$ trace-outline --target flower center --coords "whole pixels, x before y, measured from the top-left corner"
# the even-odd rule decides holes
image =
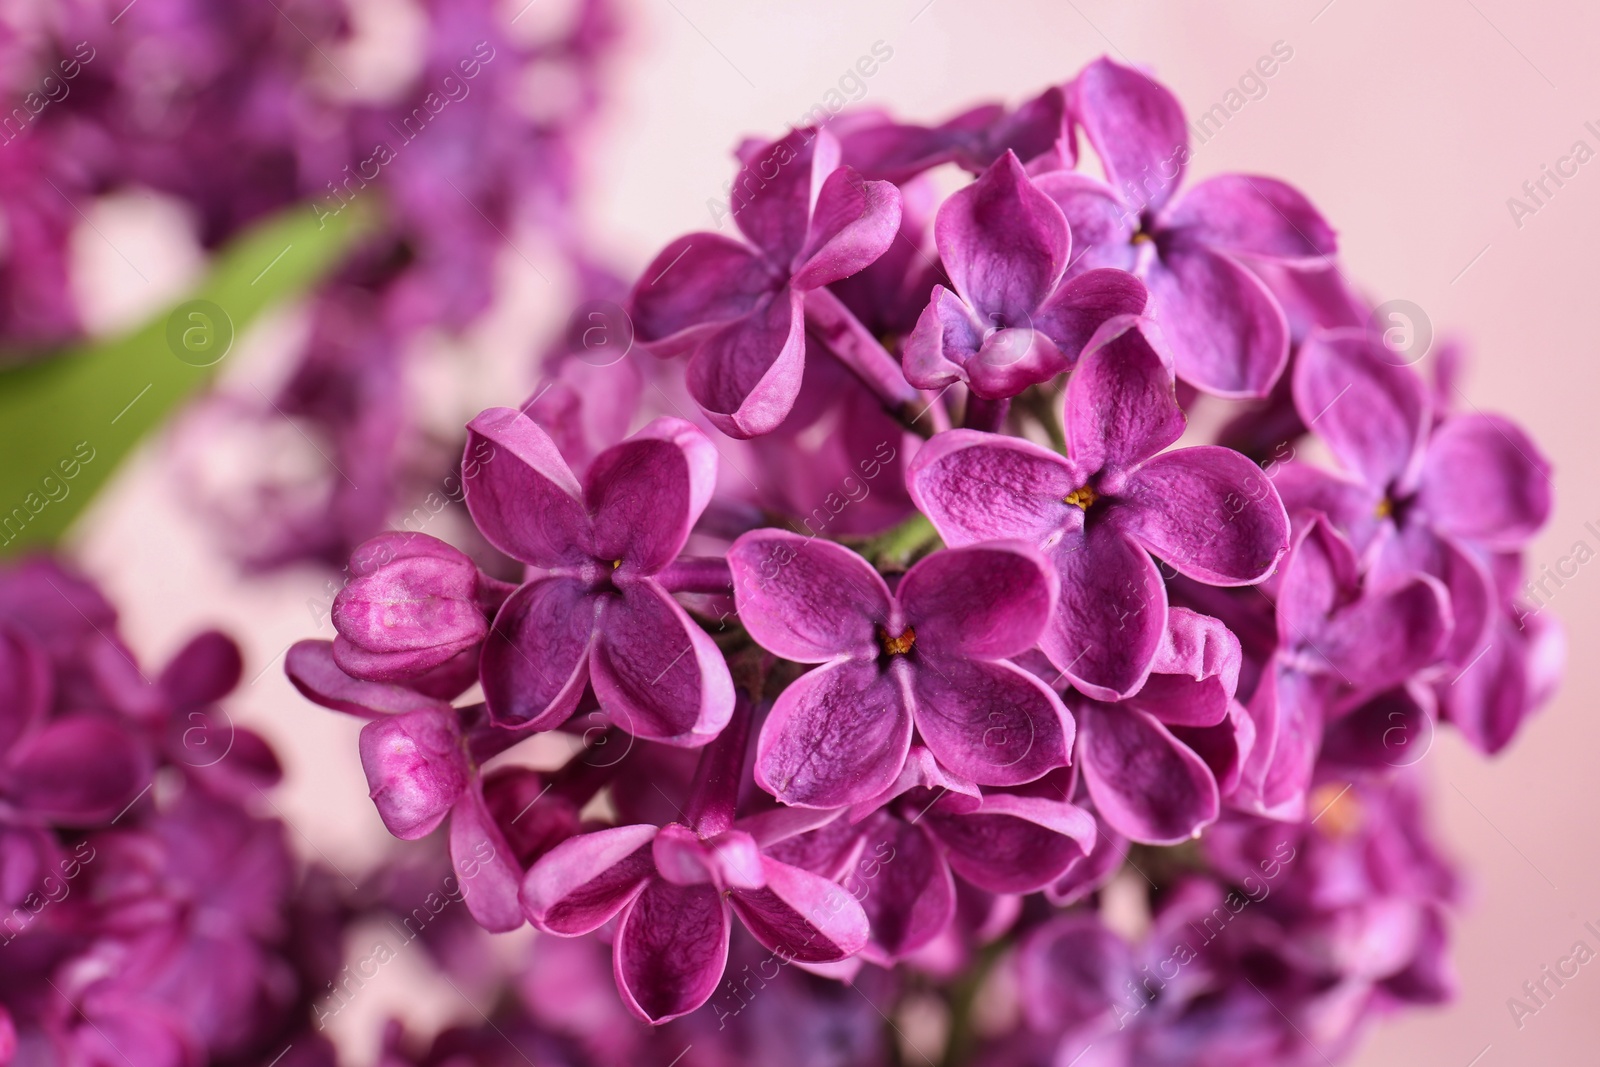
[[[1378,519],[1386,519],[1390,517],[1394,514],[1395,506],[1393,500],[1386,496],[1379,500],[1374,510],[1374,517]]]
[[[911,651],[915,642],[915,629],[909,626],[898,636],[891,636],[885,627],[879,626],[877,630],[877,636],[881,647],[886,655],[891,656],[905,655]]]
[[[1065,496],[1063,502],[1086,511],[1097,501],[1099,494],[1089,485],[1085,484]]]
[[[1314,813],[1314,820],[1326,836],[1338,839],[1348,838],[1360,829],[1364,820],[1364,811],[1361,803],[1354,795],[1349,785],[1335,782],[1327,782],[1314,789],[1308,799],[1310,808]]]
[[[622,560],[618,559],[612,561],[612,570],[614,571],[621,567]]]

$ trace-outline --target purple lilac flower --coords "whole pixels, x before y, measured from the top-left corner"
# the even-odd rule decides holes
[[[1108,321],[1091,341],[1065,390],[1066,457],[1022,439],[962,430],[937,435],[914,459],[907,480],[914,498],[948,544],[965,545],[994,538],[1012,538],[1040,546],[1060,579],[1061,597],[1039,646],[1076,688],[1099,699],[1117,699],[1137,691],[1148,675],[1166,625],[1166,590],[1151,553],[1187,576],[1218,585],[1245,585],[1266,579],[1287,548],[1288,522],[1276,493],[1245,456],[1216,446],[1200,446],[1162,453],[1182,434],[1186,421],[1172,394],[1171,361],[1149,321],[1126,317]]]
[[[1074,727],[1059,699],[1046,685],[1004,659],[1031,649],[1054,606],[1057,591],[1051,570],[1039,553],[1021,545],[990,545],[934,553],[904,574],[894,592],[865,560],[834,543],[766,529],[744,535],[728,550],[740,620],[760,646],[790,661],[822,664],[787,687],[762,730],[755,770],[757,783],[786,803],[825,808],[859,803],[887,789],[900,776],[916,733],[948,771],[988,786],[1031,781],[1067,761]]]

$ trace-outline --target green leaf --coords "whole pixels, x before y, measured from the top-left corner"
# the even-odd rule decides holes
[[[264,310],[311,287],[335,267],[354,241],[370,228],[372,215],[359,209],[320,219],[300,204],[266,220],[237,238],[215,259],[209,277],[192,296],[128,336],[73,349],[42,361],[0,371],[0,556],[55,543],[141,439],[211,378],[236,344],[237,335]]]

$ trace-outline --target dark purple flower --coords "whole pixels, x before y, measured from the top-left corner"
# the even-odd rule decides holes
[[[1110,317],[1142,313],[1146,303],[1145,287],[1132,275],[1113,269],[1093,270],[1065,278],[1072,254],[1072,237],[1064,214],[1028,178],[1016,156],[1008,151],[972,184],[950,196],[939,210],[935,231],[941,261],[954,287],[934,286],[930,302],[906,343],[904,358],[907,380],[920,388],[939,390],[957,381],[965,382],[976,396],[989,400],[1006,399],[1069,368],[1097,329]]]
[[[949,545],[966,545],[994,538],[1011,538],[1039,546],[1059,576],[1061,596],[1039,646],[1076,688],[1100,700],[1114,700],[1137,691],[1148,674],[1166,626],[1166,590],[1152,553],[1183,574],[1214,585],[1244,585],[1264,580],[1288,547],[1288,520],[1272,486],[1246,457],[1225,448],[1201,446],[1162,453],[1182,435],[1186,421],[1173,396],[1170,363],[1148,321],[1125,316],[1106,323],[1090,343],[1065,392],[1066,457],[1026,440],[965,430],[936,435],[914,458],[907,478],[913,497]]]
[[[890,182],[863,181],[853,169],[839,165],[839,144],[830,132],[805,129],[751,151],[736,181],[734,218],[750,245],[711,233],[692,233],[669,244],[644,271],[631,296],[630,309],[639,337],[660,355],[691,354],[686,374],[689,391],[715,427],[737,438],[770,432],[786,418],[800,389],[804,364],[806,295],[865,268],[889,248],[900,223],[900,193]]]
[[[468,454],[486,441],[495,452],[466,485],[466,504],[483,535],[500,550],[538,570],[501,605],[482,656],[482,682],[491,717],[503,725],[550,730],[569,718],[589,683],[608,716],[634,735],[692,747],[709,742],[727,722],[733,706],[732,684],[723,657],[710,638],[670,596],[672,588],[692,587],[698,571],[678,558],[692,528],[712,495],[717,455],[705,433],[680,419],[662,418],[595,458],[581,487],[547,433],[515,409],[489,409],[469,424]]]
[[[779,697],[760,735],[755,771],[757,783],[786,803],[826,809],[861,802],[886,790],[902,773],[915,731],[947,770],[983,785],[1004,785],[1030,781],[1067,762],[1074,727],[1058,697],[1036,678],[1005,660],[1034,646],[1056,602],[1055,580],[1044,560],[1029,547],[1008,545],[981,546],[934,553],[903,575],[894,593],[866,561],[841,545],[777,530],[757,530],[740,537],[728,552],[740,620],[760,646],[790,661],[823,665],[793,682]]]

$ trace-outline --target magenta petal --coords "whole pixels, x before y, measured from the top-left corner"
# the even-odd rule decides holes
[[[359,745],[361,761],[369,786],[369,793],[387,829],[397,838],[414,841],[432,832],[443,820],[467,787],[470,771],[454,710],[427,710],[389,716],[369,722],[361,731]]]
[[[1233,794],[1234,803],[1267,818],[1296,821],[1305,817],[1305,807],[1323,731],[1323,696],[1316,681],[1305,675],[1278,665],[1263,676],[1247,708],[1256,730],[1255,743],[1241,770],[1239,783]]]
[[[1137,211],[1131,208],[1107,185],[1095,178],[1074,171],[1054,171],[1033,177],[1034,184],[1055,201],[1069,221],[1073,243],[1073,254],[1069,274],[1100,268],[1111,267],[1127,271],[1133,270],[1138,257],[1131,241],[1139,220]]]
[[[920,826],[910,824],[882,813],[863,825],[868,834],[861,858],[844,883],[845,889],[861,903],[871,926],[871,941],[861,954],[868,959],[885,966],[923,947],[946,930],[955,914],[956,899],[953,879],[940,847]]]
[[[1058,880],[1074,863],[1090,854],[1095,840],[1094,818],[1084,809],[1062,801],[992,792],[985,796],[981,810],[974,814],[947,815],[937,805],[922,819],[929,832],[948,850],[947,858],[955,873],[975,886],[994,893],[1032,893]]]
[[[1421,378],[1409,367],[1397,365],[1397,358],[1364,330],[1344,329],[1314,333],[1298,351],[1293,381],[1294,401],[1302,419],[1329,447],[1344,468],[1381,493],[1406,488],[1420,463],[1431,418],[1431,403]]]
[[[863,558],[838,543],[764,527],[740,536],[729,549],[727,557],[733,577],[739,619],[756,642],[772,653],[800,663],[820,663],[842,654],[871,658],[878,654],[875,628],[889,621],[890,593],[882,578]]]
[[[1171,92],[1143,72],[1102,57],[1085,67],[1072,84],[1072,109],[1100,159],[1108,179],[1128,202],[1140,207],[1158,208],[1168,200],[1182,179],[1188,157],[1188,131],[1181,106]]]
[[[854,169],[841,166],[826,177],[816,198],[807,242],[800,254],[804,261],[794,271],[790,284],[802,291],[821,287],[859,272],[883,255],[894,242],[901,223],[901,195],[899,189],[887,181],[864,181]]]
[[[716,448],[702,430],[681,419],[663,416],[595,458],[585,477],[585,497],[593,518],[593,548],[598,559],[620,561],[618,577],[655,573],[678,557],[693,526],[711,498],[717,476]]]
[[[1063,542],[1048,551],[1062,582],[1056,615],[1040,642],[1042,649],[1056,667],[1081,690],[1100,699],[1117,700],[1137,690],[1146,679],[1166,627],[1167,596],[1160,573],[1146,551],[1106,523],[1092,524],[1082,539]]]
[[[1439,579],[1447,591],[1452,625],[1450,638],[1443,654],[1449,662],[1464,668],[1481,649],[1501,609],[1493,578],[1479,557],[1422,525],[1408,525],[1383,543],[1371,567],[1367,581],[1371,584],[1403,580],[1416,573],[1429,574]]]
[[[1324,263],[1337,253],[1336,233],[1306,197],[1295,188],[1273,178],[1228,173],[1208,179],[1192,186],[1161,220],[1162,229],[1183,229],[1185,239],[1223,251],[1282,260]]]
[[[149,753],[111,718],[83,711],[57,717],[13,746],[5,758],[5,766],[0,772],[0,794],[29,815],[72,825],[87,825],[113,818],[148,786],[151,772]]]
[[[1289,546],[1289,521],[1272,483],[1256,465],[1240,453],[1218,446],[1198,446],[1160,454],[1130,476],[1114,517],[1119,528],[1183,574],[1209,584],[1229,586],[1257,583],[1271,574]]]
[[[502,726],[549,730],[567,719],[576,707],[589,677],[589,651],[594,638],[600,603],[576,578],[552,577],[529,582],[512,594],[500,608],[481,655],[480,668],[485,700],[494,723]]]
[[[158,683],[176,707],[188,707],[217,702],[238,686],[243,670],[243,658],[237,643],[224,633],[213,630],[196,635],[177,653],[162,672]],[[5,746],[0,737],[0,750]]]
[[[1022,439],[968,430],[953,430],[936,435],[915,454],[906,476],[907,487],[917,507],[929,518],[947,545],[957,547],[994,539],[1013,539],[1040,545],[1067,526],[1072,507],[1063,500],[1082,484],[1067,460],[1046,448]]]
[[[1030,317],[1051,292],[1066,268],[1071,249],[1071,236],[1065,216],[1053,201],[1031,183],[1014,153],[1007,152],[986,169],[977,181],[953,193],[940,208],[935,225],[936,242],[942,262],[957,291],[988,327],[1027,327]]]
[[[1033,317],[1033,327],[1051,338],[1067,364],[1074,362],[1104,322],[1121,315],[1141,315],[1148,304],[1148,291],[1136,276],[1121,270],[1102,268],[1079,274],[1058,288]]]
[[[0,756],[5,752],[36,723],[42,719],[51,706],[54,690],[51,664],[44,652],[31,638],[0,628]]]
[[[505,932],[522,926],[526,919],[519,901],[519,887],[523,874],[512,849],[485,804],[480,783],[473,782],[451,813],[449,839],[453,867],[460,882],[462,898],[474,920],[490,932]]]
[[[739,154],[744,165],[733,181],[732,215],[740,231],[773,263],[787,268],[798,255],[806,239],[813,195],[839,165],[840,149],[837,139],[827,130],[793,129],[781,139],[764,144],[741,147]]]
[[[1349,538],[1358,552],[1364,552],[1379,532],[1381,521],[1377,510],[1383,494],[1363,482],[1301,462],[1287,462],[1273,471],[1273,484],[1292,520],[1303,514],[1321,514],[1338,530]]]
[[[653,825],[632,825],[594,831],[566,839],[537,860],[523,878],[519,899],[528,920],[540,930],[564,936],[576,936],[594,931],[623,909],[655,874],[651,845],[658,829]]]
[[[619,583],[621,597],[605,597],[590,665],[590,680],[603,711],[621,728],[637,737],[695,748],[712,740],[730,720],[734,702],[733,686],[726,662],[713,640],[678,604],[651,579]]]
[[[1289,333],[1286,315],[1262,281],[1228,255],[1196,244],[1178,243],[1164,249],[1161,258],[1150,265],[1145,281],[1150,291],[1153,313],[1161,320],[1173,351],[1177,377],[1206,392],[1226,398],[1265,397],[1282,373],[1288,359]]]
[[[545,567],[577,563],[589,557],[590,533],[579,484],[548,434],[519,410],[493,407],[481,413],[468,424],[469,435],[465,453],[478,475],[463,480],[465,502],[476,525],[490,543],[515,559]]]
[[[1017,962],[1022,994],[1022,1008],[1029,1023],[1046,1033],[1073,1028],[1102,1017],[1115,1003],[1128,996],[1127,983],[1136,979],[1132,953],[1126,943],[1090,912],[1056,916],[1029,934],[1019,953]]]
[[[309,700],[324,707],[364,717],[424,710],[448,709],[448,702],[396,684],[362,681],[347,675],[337,664],[333,655],[333,642],[309,639],[295,643],[285,655],[285,672],[296,689]]]
[[[1221,814],[1218,786],[1208,765],[1192,750],[1180,742],[1154,717],[1128,706],[1116,707],[1088,703],[1080,705],[1082,773],[1098,813],[1113,827],[1131,839],[1150,844],[1176,844],[1195,836]]]
[[[695,1010],[708,1001],[722,977],[726,965],[730,930],[729,907],[721,892],[709,885],[683,886],[652,878],[625,913],[616,932],[613,970],[627,1009],[648,1023],[661,1024]]]
[[[1565,657],[1565,640],[1561,625],[1548,615],[1530,613],[1515,621],[1508,619],[1493,630],[1491,640],[1476,654],[1478,658],[1440,687],[1440,705],[1443,714],[1474,748],[1493,755],[1509,744],[1528,715],[1547,697],[1547,680],[1561,675]]]
[[[1171,360],[1151,320],[1126,316],[1107,321],[1090,342],[1067,385],[1064,412],[1069,455],[1083,469],[1121,471],[1135,466],[1178,440],[1187,424],[1175,397]]]
[[[916,649],[931,652],[954,653],[990,659],[1012,658],[1034,647],[1054,612],[1059,582],[1048,560],[1033,547],[1015,542],[977,545],[938,551],[917,562],[902,578],[896,594],[916,635]]]
[[[1181,607],[1169,608],[1167,629],[1152,664],[1150,679],[1125,703],[1146,712],[1169,726],[1209,727],[1220,723],[1226,717],[1237,686],[1242,657],[1239,639],[1218,620]]]
[[[748,438],[770,432],[784,421],[798,396],[804,368],[804,297],[801,291],[788,286],[773,294],[747,315],[726,324],[709,334],[691,359],[686,376],[689,392],[717,428],[733,437]]]
[[[1418,502],[1435,528],[1445,535],[1504,551],[1520,548],[1550,519],[1553,488],[1549,463],[1528,436],[1511,421],[1495,415],[1472,414],[1450,417],[1434,430],[1424,459]]]
[[[358,549],[351,568],[359,573],[334,597],[332,620],[339,635],[334,646],[334,658],[347,673],[374,681],[400,681],[426,672],[482,640],[489,627],[477,598],[478,570],[470,558],[443,542],[419,534],[389,533],[370,540]]]
[[[734,889],[729,898],[734,911],[758,942],[784,960],[805,963],[830,963],[852,956],[866,944],[869,935],[868,918],[857,901],[837,883],[794,866],[764,857],[761,862],[766,884],[762,889]]]
[[[638,338],[659,355],[677,354],[693,343],[685,331],[703,332],[716,324],[738,318],[750,312],[776,286],[773,274],[746,245],[714,233],[702,232],[685,235],[667,245],[643,272],[630,297],[629,310]]]
[[[967,380],[984,342],[985,324],[976,320],[971,310],[957,294],[941,285],[935,285],[928,304],[921,313],[914,329],[905,342],[902,360],[907,381],[920,389],[938,390],[956,382]]]
[[[1073,735],[1073,722],[1055,693],[1039,679],[1007,661],[987,662],[931,653],[921,656],[914,671],[915,719],[918,732],[942,765],[980,785],[1009,785],[1032,781],[1067,763]]]
[[[793,682],[780,694],[760,733],[755,768],[756,782],[785,803],[811,807],[829,808],[848,806],[879,794],[898,777],[911,745],[912,715],[898,664],[883,672],[873,661],[847,660],[819,667]]]
[[[1436,716],[1436,700],[1426,686],[1408,685],[1385,691],[1327,724],[1319,756],[1324,766],[1333,764],[1358,770],[1375,770],[1381,773],[1390,768],[1409,766],[1426,756],[1433,742]]]

